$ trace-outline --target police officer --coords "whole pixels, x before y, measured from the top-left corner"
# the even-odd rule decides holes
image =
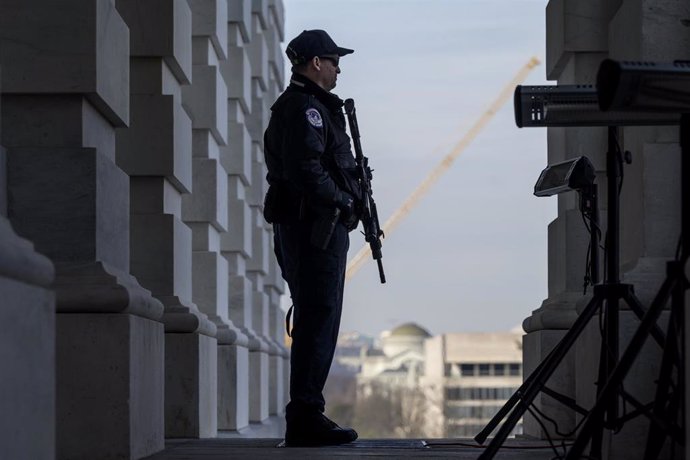
[[[349,247],[348,232],[357,226],[356,209],[361,193],[355,174],[355,162],[346,130],[342,100],[330,91],[335,88],[340,69],[339,59],[354,50],[338,47],[324,30],[305,30],[289,43],[286,53],[293,66],[293,73],[288,87],[271,108],[272,112],[264,140],[269,187],[264,204],[264,217],[274,225],[275,251],[284,278],[288,283],[294,307],[291,356],[290,400],[286,408],[286,445],[291,446],[315,446],[348,443],[358,438],[354,429],[340,427],[324,415],[325,403],[322,393],[334,354],[340,324],[347,252]]]

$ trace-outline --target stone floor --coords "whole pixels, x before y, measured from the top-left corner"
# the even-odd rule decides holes
[[[430,440],[394,439],[385,440],[361,439],[351,444],[334,447],[312,448],[287,448],[281,446],[282,438],[215,438],[209,439],[168,440],[164,451],[146,458],[149,460],[209,460],[244,459],[255,460],[281,458],[286,459],[323,459],[346,458],[371,459],[390,458],[437,458],[476,459],[483,450],[477,447],[473,440],[465,439],[434,439]],[[527,460],[545,460],[553,458],[555,454],[545,441],[511,440],[506,442],[495,458],[500,459]]]
[[[369,459],[392,458],[433,458],[476,459],[483,450],[473,439],[360,439],[351,444],[334,447],[310,448],[287,448],[282,446],[282,437],[285,427],[284,418],[274,416],[261,423],[253,423],[241,431],[220,431],[216,439],[167,439],[165,450],[144,460],[208,460],[245,459],[249,460],[282,458],[287,459],[322,459],[345,458]],[[557,456],[546,441],[519,439],[509,439],[495,458],[511,460],[549,460]],[[561,448],[558,455],[562,455]]]

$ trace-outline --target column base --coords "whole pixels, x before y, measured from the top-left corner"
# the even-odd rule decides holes
[[[272,416],[262,422],[252,423],[240,430],[226,431],[222,431],[218,433],[218,438],[238,438],[251,439],[262,438],[264,439],[269,438],[282,439],[285,434],[285,418],[282,416]]]
[[[522,327],[527,333],[550,329],[563,330],[570,328],[577,318],[576,305],[580,302],[583,297],[582,292],[565,291],[555,296],[545,299],[540,307],[532,312],[532,314],[523,321]]]
[[[164,449],[163,422],[163,325],[156,321],[128,314],[109,314],[67,313],[57,315],[57,442],[58,458],[80,459],[107,458],[142,458]]]
[[[175,333],[165,332],[165,437],[170,438],[200,438],[215,437],[217,432],[217,386],[218,380],[217,369],[218,359],[216,338],[194,333]]]
[[[8,220],[3,217],[0,210],[0,318],[0,361],[3,367],[3,374],[10,378],[0,378],[0,405],[4,408],[0,412],[0,458],[55,458],[55,295],[49,288],[53,281],[54,269],[49,259],[35,251],[32,243],[16,235]],[[4,165],[0,164],[0,174]],[[0,178],[0,188],[4,187]]]
[[[165,308],[161,321],[165,324],[165,333],[195,333],[211,337],[215,337],[217,332],[216,326],[206,315],[199,311],[195,304],[186,304],[176,296],[156,296],[163,304]]]
[[[144,289],[132,275],[101,261],[87,262],[63,263],[56,264],[57,274],[54,285],[56,292],[57,309],[59,313],[124,313],[131,314],[154,320],[158,320],[163,312],[163,305],[151,295],[150,291]]]
[[[4,378],[0,378],[0,397],[2,408],[0,412],[0,458],[8,459],[21,458],[39,459],[55,458],[55,319],[54,294],[48,289],[0,276],[0,293],[2,300],[0,307],[0,362],[2,362]]]
[[[601,336],[599,324],[595,317],[585,330],[575,345],[577,366],[576,393],[576,403],[589,410],[596,402],[596,383],[598,379],[598,371]],[[662,350],[650,335],[623,383],[624,390],[643,404],[651,402],[655,399],[656,382],[659,377]],[[644,416],[639,416],[625,423],[621,430],[613,436],[605,431],[604,442],[604,458],[615,460],[638,458],[645,449],[650,421]],[[621,356],[640,323],[636,315],[630,311],[620,311],[619,348]],[[663,312],[658,323],[665,334],[670,312]],[[635,409],[629,404],[621,404],[619,406],[619,416]],[[581,416],[576,414],[577,423],[581,420]],[[662,456],[658,458],[670,458]]]
[[[241,430],[249,426],[249,352],[246,347],[235,345],[218,345],[218,430]]]
[[[252,383],[249,389],[249,420],[253,423],[261,422],[268,418],[269,414],[269,384],[268,380],[269,362],[269,357],[268,353],[259,350],[255,351],[250,350],[249,357],[249,362],[250,380]]]
[[[286,366],[289,366],[289,362],[285,359],[288,355],[288,350],[276,341],[272,341],[273,346],[271,350],[275,349],[275,352],[270,354],[269,361],[269,415],[283,415],[285,411],[285,407],[287,400],[285,399],[286,391],[285,387],[286,383],[285,376],[287,372]]]
[[[565,334],[566,330],[542,330],[528,333],[523,338],[523,374],[525,380],[546,357],[562,338]],[[575,351],[573,347],[566,355],[545,385],[555,391],[571,398],[575,398]],[[567,433],[573,430],[575,426],[574,411],[551,398],[543,393],[539,393],[533,403],[545,414],[557,422],[560,433]],[[523,431],[524,435],[546,440],[547,434],[534,418],[527,411],[523,418]],[[552,439],[563,439],[556,433],[552,424],[546,423],[548,434]]]

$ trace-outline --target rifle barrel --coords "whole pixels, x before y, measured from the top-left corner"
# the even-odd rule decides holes
[[[378,217],[372,195],[370,180],[370,172],[368,166],[368,160],[363,154],[360,139],[360,135],[356,115],[355,103],[353,99],[346,99],[344,105],[349,125],[356,158],[357,167],[360,177],[362,190],[366,209],[362,217],[362,221],[365,232],[365,240],[369,243],[373,257],[377,262],[380,279],[382,284],[386,282],[382,261],[381,244],[380,239],[383,234],[380,229]]]

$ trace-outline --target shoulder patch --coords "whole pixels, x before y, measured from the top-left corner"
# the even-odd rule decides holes
[[[315,127],[320,128],[323,126],[323,122],[322,118],[320,114],[317,109],[312,108],[310,108],[306,110],[306,117],[308,121],[311,125]]]

